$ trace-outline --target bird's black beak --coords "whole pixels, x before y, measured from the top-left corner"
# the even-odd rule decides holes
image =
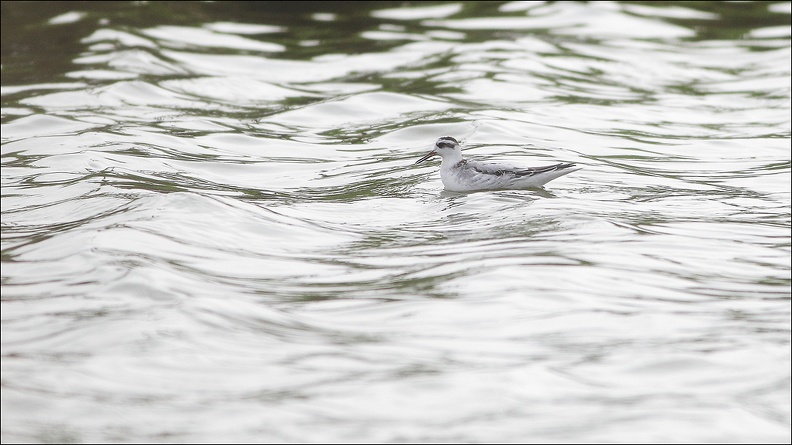
[[[423,162],[432,157],[436,155],[436,153],[435,151],[431,151],[429,152],[417,160],[414,165],[416,165]]]

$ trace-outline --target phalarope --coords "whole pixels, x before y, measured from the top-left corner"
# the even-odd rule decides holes
[[[449,136],[445,136],[438,139],[433,149],[414,163],[418,164],[436,155],[442,156],[440,176],[446,190],[458,192],[482,190],[511,189],[521,189],[539,187],[556,178],[581,169],[574,167],[575,163],[561,163],[540,167],[517,167],[505,164],[487,163],[466,159],[462,157],[460,145],[457,140]]]

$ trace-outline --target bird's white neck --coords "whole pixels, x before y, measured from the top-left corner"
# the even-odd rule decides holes
[[[456,150],[444,155],[442,161],[442,165],[450,167],[458,163],[464,159],[461,154],[461,150]]]

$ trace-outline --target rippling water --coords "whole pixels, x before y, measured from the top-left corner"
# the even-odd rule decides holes
[[[790,442],[790,3],[651,2],[533,3],[35,3],[2,3],[2,442],[663,442]],[[585,168],[536,190],[460,193],[443,192],[436,163],[412,164],[444,134],[463,140],[467,155],[527,165],[574,161]]]

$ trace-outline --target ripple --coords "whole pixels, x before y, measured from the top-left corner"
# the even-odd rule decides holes
[[[87,7],[55,4],[43,14],[29,3],[4,4],[3,75],[2,166],[3,442],[214,441],[344,442],[549,441],[557,442],[789,441],[790,238],[789,73],[789,7],[760,3],[638,5],[625,3],[505,3],[383,6],[363,4],[175,3]],[[527,165],[574,161],[584,168],[541,189],[464,193],[444,192],[436,162],[413,165],[441,134],[459,138],[468,156]]]

